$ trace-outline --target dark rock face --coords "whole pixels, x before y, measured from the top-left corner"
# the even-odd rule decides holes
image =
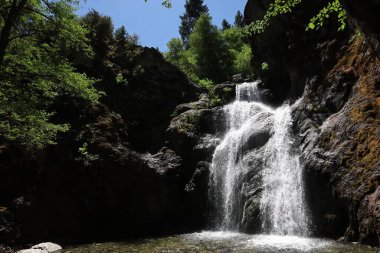
[[[253,70],[264,82],[263,86],[271,90],[275,103],[280,103],[285,99],[302,97],[293,106],[294,134],[299,137],[295,145],[299,146],[305,168],[306,193],[315,235],[336,238],[343,236],[348,240],[379,246],[380,239],[379,226],[379,202],[380,120],[380,62],[378,57],[379,33],[378,26],[379,1],[367,1],[342,1],[353,23],[361,28],[365,36],[354,36],[350,29],[344,33],[337,33],[334,23],[326,24],[321,31],[306,33],[304,29],[309,20],[325,2],[320,0],[299,5],[290,15],[283,15],[274,19],[265,32],[251,38],[253,52],[257,52],[253,64]],[[250,22],[263,16],[270,1],[252,0],[246,5],[245,16],[246,22]],[[264,71],[260,65],[262,61],[268,63],[269,69]],[[245,222],[255,222],[257,213]],[[249,205],[248,210],[255,210],[256,202]]]
[[[57,112],[54,120],[71,123],[71,128],[69,132],[59,136],[58,144],[33,154],[27,153],[18,146],[3,142],[0,151],[0,206],[7,206],[7,213],[0,211],[0,242],[25,241],[44,241],[49,240],[64,241],[104,240],[192,231],[204,226],[207,215],[207,192],[208,164],[218,140],[212,136],[219,131],[216,120],[221,120],[218,110],[209,108],[209,99],[204,96],[198,101],[200,89],[195,86],[179,71],[165,60],[155,49],[144,49],[138,61],[144,71],[136,75],[126,84],[115,84],[102,88],[107,92],[100,104],[95,105],[89,104],[85,101],[72,101],[68,98],[62,98],[54,105]]]
[[[372,49],[376,52],[379,57],[380,55],[380,21],[379,16],[380,10],[380,2],[377,0],[369,0],[364,2],[359,0],[342,0],[342,5],[343,3],[345,9],[348,13],[350,17],[366,36],[367,42],[371,44]]]
[[[107,94],[103,100],[104,104],[113,111],[121,115],[126,122],[128,130],[128,140],[131,146],[136,150],[143,152],[147,150],[155,152],[162,146],[164,141],[163,137],[166,129],[170,121],[170,116],[177,105],[188,102],[197,100],[201,90],[188,81],[187,77],[174,66],[167,63],[159,52],[151,48],[144,48],[136,61],[137,65],[142,66],[141,74],[134,75],[125,85],[120,84],[113,87],[108,84],[103,87]]]
[[[339,44],[331,40],[344,37],[345,33],[332,33],[328,29],[324,28],[318,31],[305,32],[306,26],[311,18],[316,15],[319,9],[326,5],[328,1],[324,0],[317,0],[315,1],[304,1],[295,8],[290,14],[282,15],[272,19],[269,25],[263,33],[251,36],[250,40],[252,49],[254,56],[251,62],[254,74],[260,78],[263,82],[265,87],[269,88],[273,94],[272,103],[279,104],[286,98],[296,98],[302,95],[307,78],[323,71],[323,65],[320,58],[321,50],[318,45],[329,40],[331,44],[327,49],[330,50],[329,54],[324,54],[328,57],[323,61],[328,62],[332,57],[334,60],[334,54],[339,47]],[[244,18],[246,23],[248,24],[255,20],[262,19],[269,5],[273,1],[267,0],[249,0],[246,6]],[[263,64],[267,64],[267,68],[263,68]],[[331,24],[331,26],[336,26],[336,24]]]
[[[379,245],[379,235],[376,218],[376,212],[378,205],[374,197],[377,193],[378,186],[376,176],[379,170],[380,146],[379,132],[380,128],[378,99],[380,94],[377,84],[380,77],[379,67],[380,61],[362,39],[354,39],[344,49],[344,53],[336,65],[325,78],[308,85],[302,100],[296,108],[294,114],[296,121],[295,129],[301,136],[300,145],[304,158],[310,205],[317,234],[335,237],[345,234],[348,240],[358,240],[365,244]],[[348,71],[349,67],[356,71]]]

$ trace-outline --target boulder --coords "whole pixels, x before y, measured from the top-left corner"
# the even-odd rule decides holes
[[[57,253],[61,252],[62,248],[62,247],[57,244],[56,244],[49,242],[45,242],[47,243],[43,243],[36,245],[33,246],[29,249],[22,250],[15,252],[18,253]]]

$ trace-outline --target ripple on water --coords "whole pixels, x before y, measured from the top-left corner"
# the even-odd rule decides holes
[[[161,238],[140,240],[132,242],[118,243],[105,243],[76,246],[67,248],[62,252],[67,253],[194,253],[288,253],[369,253],[380,252],[375,249],[351,244],[344,244],[329,240],[316,239],[293,236],[261,235],[250,235],[232,232],[216,231],[205,231],[201,232]]]
[[[309,238],[294,236],[265,235],[257,235],[247,241],[247,248],[257,249],[260,248],[276,250],[289,250],[302,251],[310,251],[320,249],[327,248],[332,245],[331,241]]]

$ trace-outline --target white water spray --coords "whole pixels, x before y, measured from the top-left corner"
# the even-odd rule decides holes
[[[243,176],[252,169],[245,157],[250,157],[245,153],[250,151],[245,148],[251,137],[266,131],[270,128],[272,135],[265,146],[262,169],[263,192],[260,206],[263,232],[272,234],[287,235],[307,235],[308,225],[304,197],[302,173],[298,155],[292,151],[292,137],[290,133],[290,129],[292,122],[289,105],[284,105],[278,109],[274,109],[262,103],[256,82],[240,84],[236,88],[236,99],[234,103],[227,105],[223,108],[227,119],[228,131],[220,145],[215,149],[211,169],[210,194],[215,206],[216,229],[225,230],[238,230],[243,208],[241,192]]]

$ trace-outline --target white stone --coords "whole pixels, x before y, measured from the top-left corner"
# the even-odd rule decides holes
[[[22,250],[15,252],[18,253],[49,253],[45,250],[35,249],[24,249],[26,250]]]
[[[47,243],[42,243],[34,246],[30,249],[22,250],[15,253],[58,253],[61,249],[62,251],[62,247],[56,244],[49,242],[45,242]]]
[[[45,250],[49,253],[52,253],[57,251],[62,250],[62,247],[56,244],[49,242],[45,242],[47,243],[43,243],[33,246],[32,249],[36,249]]]

